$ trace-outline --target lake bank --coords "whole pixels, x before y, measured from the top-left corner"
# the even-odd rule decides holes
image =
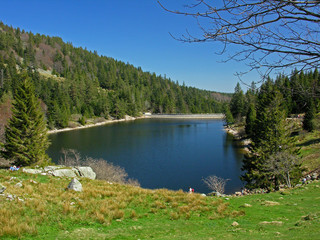
[[[222,119],[224,118],[224,114],[149,114],[151,115],[146,114],[145,115],[137,117],[125,116],[125,118],[121,119],[114,119],[102,121],[103,122],[89,124],[75,127],[70,127],[66,128],[49,130],[47,134],[52,134],[62,132],[76,130],[89,128],[114,123],[129,121],[133,121],[139,119],[149,118],[154,119],[152,118],[161,119]]]
[[[135,121],[133,120],[144,118],[144,116],[139,117],[135,117],[127,116],[125,118],[121,119],[116,119],[101,121],[103,122],[89,124],[75,127],[71,128],[70,127],[68,128],[57,129],[49,130],[48,133],[49,134],[57,133],[62,132],[76,130],[83,129],[100,126],[113,123],[128,121]]]
[[[251,152],[249,148],[252,141],[248,138],[243,138],[243,129],[240,130],[239,128],[234,128],[230,126],[225,126],[224,129],[227,133],[227,134],[232,135],[232,136],[237,144],[238,145],[242,148],[242,150],[245,154],[249,154]]]
[[[153,118],[170,119],[222,119],[224,118],[224,114],[154,114],[150,115],[145,115],[146,118]]]

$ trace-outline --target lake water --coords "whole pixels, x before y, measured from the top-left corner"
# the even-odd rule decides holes
[[[167,120],[163,119],[141,119],[136,121],[122,122],[84,129],[52,134],[48,137],[52,143],[48,150],[49,155],[56,163],[61,156],[61,149],[76,149],[84,156],[95,158],[102,158],[124,168],[130,177],[138,180],[143,188],[164,188],[187,191],[190,186],[197,192],[206,193],[211,192],[201,180],[210,175],[216,175],[229,180],[226,186],[226,193],[231,193],[240,190],[242,183],[239,179],[243,155],[240,150],[233,142],[231,137],[224,132],[222,120],[207,120],[190,119],[186,120],[176,119]]]

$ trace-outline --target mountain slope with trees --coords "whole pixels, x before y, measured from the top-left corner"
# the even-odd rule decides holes
[[[215,93],[179,84],[165,77],[148,72],[144,72],[141,68],[104,56],[100,56],[96,51],[92,52],[81,47],[77,48],[70,43],[65,43],[61,38],[42,35],[10,27],[0,22],[0,99],[8,99],[18,84],[19,74],[25,68],[35,87],[36,95],[42,102],[42,106],[46,113],[49,128],[66,128],[70,119],[76,115],[82,122],[86,118],[96,117],[113,118],[122,118],[126,115],[137,116],[143,112],[150,111],[154,113],[211,113],[222,112],[222,102],[230,100],[230,96],[226,94]]]
[[[250,147],[250,153],[245,156],[242,169],[244,173],[241,179],[246,182],[247,188],[257,188],[278,189],[280,184],[286,184],[289,188],[291,185],[291,180],[298,182],[304,168],[308,171],[319,171],[320,167],[319,154],[314,154],[311,162],[306,151],[305,146],[299,143],[304,136],[309,136],[313,139],[306,145],[312,145],[312,149],[307,149],[311,153],[318,151],[319,146],[315,144],[319,143],[320,117],[320,78],[317,68],[316,70],[304,72],[293,71],[291,76],[279,75],[274,81],[269,78],[257,90],[253,84],[245,94],[242,90],[239,83],[235,88],[235,92],[229,104],[225,110],[226,113],[231,112],[232,115],[226,120],[227,124],[233,122],[241,128],[244,128],[242,138],[250,138],[251,142]],[[312,133],[306,133],[314,131],[315,138]]]

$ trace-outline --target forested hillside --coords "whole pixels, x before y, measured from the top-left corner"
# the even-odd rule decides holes
[[[235,92],[230,102],[229,109],[226,106],[226,120],[228,124],[235,123],[233,127],[238,127],[239,137],[245,139],[249,139],[249,153],[244,157],[242,169],[244,172],[241,179],[246,182],[246,187],[251,188],[278,189],[281,184],[291,187],[293,183],[298,183],[303,173],[314,172],[320,172],[319,138],[320,122],[320,76],[318,70],[314,69],[313,71],[293,71],[290,76],[279,75],[275,80],[267,79],[257,90],[254,85],[244,94],[239,83],[235,88]],[[307,143],[301,144],[304,140]]]
[[[185,86],[155,73],[144,72],[141,68],[104,56],[99,56],[96,51],[92,52],[82,48],[75,47],[70,43],[65,43],[61,38],[35,34],[7,26],[1,22],[0,27],[0,102],[2,102],[3,114],[10,103],[12,94],[19,80],[19,74],[25,70],[32,79],[38,97],[42,102],[42,107],[46,112],[49,128],[60,128],[67,127],[69,120],[75,116],[83,119],[92,117],[117,118],[122,118],[126,115],[137,116],[143,112],[150,111],[154,113],[213,113],[222,111],[222,102],[228,101],[230,96]]]

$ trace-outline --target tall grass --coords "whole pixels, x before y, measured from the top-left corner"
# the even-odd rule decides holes
[[[0,238],[6,236],[19,237],[25,234],[36,235],[38,227],[55,222],[57,218],[61,221],[74,222],[81,222],[85,224],[95,223],[105,225],[112,224],[113,221],[133,221],[153,215],[161,216],[171,220],[186,219],[190,219],[203,215],[210,217],[214,211],[220,217],[228,215],[228,206],[221,201],[215,201],[210,198],[205,198],[197,194],[188,194],[181,191],[175,192],[164,189],[156,190],[148,190],[133,186],[118,184],[110,184],[105,181],[84,179],[80,180],[83,186],[83,191],[79,192],[71,191],[66,189],[70,179],[61,179],[50,176],[42,177],[35,175],[28,175],[21,172],[14,173],[1,170],[0,182],[7,187],[6,192],[15,195],[15,200],[11,201],[6,201],[4,196],[0,196]],[[20,180],[24,187],[18,188],[14,185]],[[11,181],[9,175],[13,175],[18,178]]]

